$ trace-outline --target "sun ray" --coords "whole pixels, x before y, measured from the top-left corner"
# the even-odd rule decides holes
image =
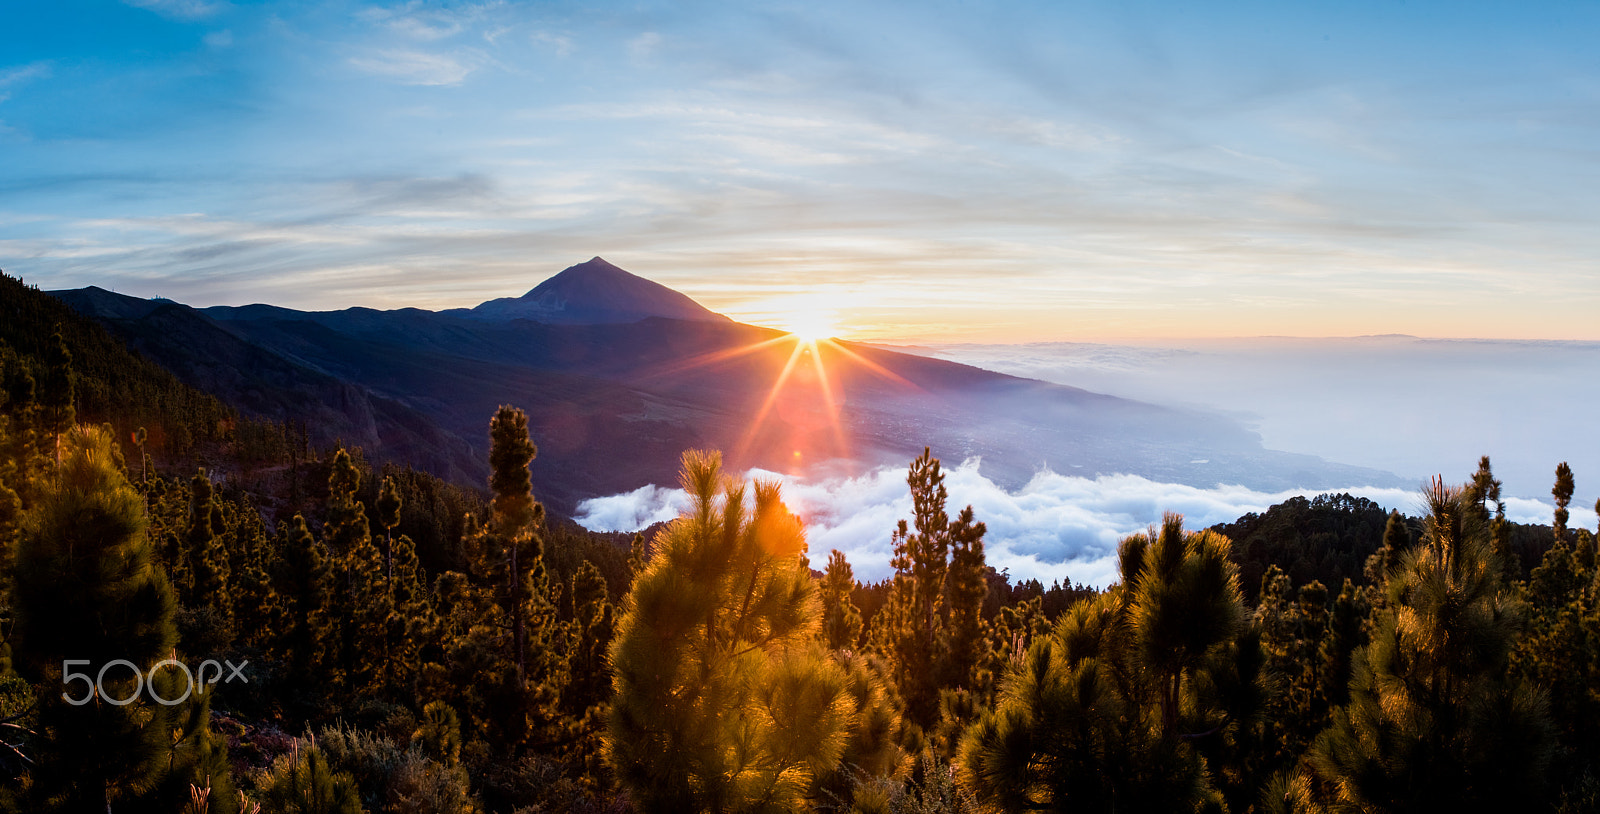
[[[839,341],[827,338],[824,342],[831,347],[847,356],[870,372],[874,373],[885,379],[923,393],[923,388],[852,350]]]
[[[653,379],[760,354],[790,344],[788,355],[732,449],[732,459],[754,464],[753,455],[766,465],[775,465],[780,454],[787,466],[797,467],[813,461],[850,458],[853,442],[845,422],[844,401],[846,393],[844,371],[855,368],[909,390],[923,393],[920,386],[851,348],[841,341],[825,334],[835,331],[833,320],[805,316],[789,320],[796,330],[763,340],[700,355],[652,373]]]
[[[746,344],[733,348],[698,355],[682,362],[667,366],[651,372],[649,378],[659,378],[698,368],[705,367],[756,353],[766,348],[793,340],[793,336],[785,334],[758,342]]]
[[[804,343],[796,337],[791,337],[796,342],[793,350],[753,420],[748,431],[739,444],[737,457],[742,458],[754,441],[787,381],[795,368],[804,349]]]
[[[844,430],[839,401],[835,398],[826,368],[822,360],[821,351],[816,341],[810,341],[812,362],[818,376],[819,385],[828,417],[841,457],[849,458],[849,442]],[[822,340],[828,343],[832,340]]]

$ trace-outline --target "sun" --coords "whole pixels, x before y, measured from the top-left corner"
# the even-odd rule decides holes
[[[786,315],[781,321],[780,327],[804,342],[813,344],[820,341],[832,338],[840,331],[834,312],[808,309]]]
[[[752,453],[762,452],[772,464],[774,451],[788,459],[787,466],[796,471],[810,460],[851,460],[851,433],[845,410],[848,399],[845,384],[867,374],[914,393],[922,388],[872,360],[873,353],[836,336],[846,331],[838,311],[844,303],[813,294],[783,298],[785,302],[768,304],[751,323],[776,329],[764,339],[707,353],[657,371],[655,375],[664,377],[686,370],[730,363],[748,357],[760,367],[772,366],[771,386],[752,412],[738,441],[731,445],[731,460],[746,460]]]

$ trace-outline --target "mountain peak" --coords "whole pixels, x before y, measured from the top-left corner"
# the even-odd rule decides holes
[[[470,314],[477,318],[498,320],[525,319],[552,324],[610,324],[635,322],[652,316],[691,321],[730,321],[727,317],[708,310],[684,294],[620,268],[597,256],[588,261],[568,267],[520,297],[491,300],[471,309]]]

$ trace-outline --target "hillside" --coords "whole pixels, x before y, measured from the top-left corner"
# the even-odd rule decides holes
[[[1394,483],[1394,476],[1263,449],[1257,436],[1222,417],[1123,399],[846,341],[804,346],[782,332],[719,319],[627,318],[640,302],[660,302],[658,286],[597,260],[567,269],[533,291],[611,292],[583,300],[590,323],[483,318],[481,313],[356,309],[307,313],[266,305],[196,309],[165,302],[155,305],[93,289],[55,293],[188,381],[218,394],[248,412],[275,417],[314,413],[320,426],[366,448],[375,458],[409,462],[444,476],[476,482],[486,444],[485,419],[501,403],[525,408],[541,455],[533,466],[536,488],[561,512],[585,498],[675,481],[680,452],[690,447],[722,448],[733,466],[800,472],[822,463],[858,470],[882,464],[902,465],[928,445],[948,460],[981,456],[986,475],[1019,486],[1042,466],[1082,476],[1128,472],[1155,480],[1209,486],[1223,481],[1264,489]]]
[[[186,458],[214,448],[235,435],[238,416],[230,406],[127,347],[100,324],[22,280],[0,273],[0,379],[13,400],[18,400],[44,375],[57,329],[71,357],[77,421],[112,424],[122,440],[140,427],[147,428],[149,453],[164,461]],[[160,305],[87,288],[82,301],[101,303],[93,312],[121,307],[156,309]]]

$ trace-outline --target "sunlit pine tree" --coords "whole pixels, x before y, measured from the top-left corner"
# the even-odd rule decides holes
[[[267,531],[260,512],[248,504],[235,514],[228,539],[234,544],[229,548],[230,572],[229,599],[237,644],[255,648],[268,649],[275,638],[283,615],[280,598],[273,587],[270,570],[279,556]]]
[[[208,696],[203,686],[188,694],[180,670],[164,666],[142,694],[132,669],[148,675],[156,664],[175,655],[177,601],[169,581],[153,561],[153,551],[146,538],[143,500],[118,469],[110,436],[102,429],[79,427],[61,437],[61,463],[45,476],[37,504],[24,517],[11,602],[16,615],[15,654],[20,669],[40,686],[31,777],[27,784],[31,811],[111,811],[113,806],[176,810],[192,782],[220,790],[217,812],[232,812],[227,763],[219,740],[209,731]],[[95,680],[66,683],[67,660],[86,661],[74,670]],[[179,704],[158,703],[150,697],[151,690],[168,699],[186,698]],[[62,694],[84,698],[95,695],[87,704],[73,704]],[[135,666],[117,665],[101,670],[119,659]]]
[[[1249,631],[1227,539],[1208,531],[1185,534],[1179,516],[1169,514],[1158,533],[1133,535],[1120,546],[1120,583],[1093,599],[1072,605],[1049,635],[1037,638],[1003,685],[997,705],[974,721],[962,742],[959,763],[964,780],[986,805],[1005,811],[1198,811],[1221,804],[1196,745],[1203,737],[1223,735],[1246,715],[1225,702],[1246,693],[1218,689],[1239,682],[1239,637]]]
[[[402,534],[392,540],[393,579],[390,583],[392,613],[388,633],[390,644],[388,679],[393,690],[404,693],[411,687],[421,666],[420,659],[423,648],[437,633],[437,621],[434,616],[430,595],[414,543],[408,535]]]
[[[582,767],[582,775],[594,783],[606,776],[603,742],[612,682],[609,652],[618,620],[617,608],[611,603],[605,578],[598,567],[586,560],[570,578],[565,598],[564,649],[567,654],[567,681],[562,690],[560,705],[564,715],[571,721],[572,733],[555,750],[569,765]]]
[[[601,709],[610,696],[611,678],[607,655],[615,631],[616,611],[609,599],[605,577],[592,562],[585,561],[572,576],[567,594],[570,610],[571,625],[569,637],[570,681],[563,695],[563,704],[569,715],[579,718]]]
[[[0,386],[0,563],[6,564],[0,570],[0,595],[7,595],[12,574],[11,564],[23,508],[23,494],[27,491],[26,482],[33,480],[27,468],[28,461],[15,431],[10,401],[8,389]],[[4,382],[7,375],[5,355],[0,355],[0,383]],[[0,642],[0,652],[6,646]]]
[[[643,812],[785,812],[805,809],[817,779],[836,770],[845,749],[854,711],[844,672],[823,650],[815,631],[820,615],[814,582],[799,563],[805,544],[802,526],[781,502],[777,484],[759,482],[752,488],[723,479],[719,453],[689,452],[684,455],[683,485],[692,500],[688,511],[655,538],[651,562],[634,582],[610,655],[616,675],[606,743],[609,763]]]
[[[986,524],[976,521],[972,507],[968,505],[948,527],[951,559],[946,575],[944,601],[946,634],[948,641],[943,679],[946,687],[975,691],[986,697],[991,677],[980,666],[987,644],[988,631],[982,613],[988,590],[987,571],[983,538],[986,533]]]
[[[229,645],[233,637],[233,606],[229,583],[231,569],[224,535],[227,531],[222,509],[214,499],[214,487],[207,472],[202,469],[190,479],[191,498],[188,525],[184,538],[185,550],[184,560],[189,565],[185,580],[179,583],[179,594],[189,618],[186,645],[198,652],[213,652]]]
[[[315,742],[308,738],[295,741],[293,750],[279,756],[260,782],[261,801],[265,810],[279,814],[359,814],[363,811],[359,789],[350,773],[336,770]]]
[[[1544,695],[1527,683],[1508,677],[1507,662],[1522,623],[1523,606],[1505,586],[1482,513],[1475,509],[1467,491],[1436,480],[1424,494],[1429,508],[1421,544],[1408,552],[1388,579],[1387,606],[1379,611],[1370,643],[1355,653],[1349,703],[1335,712],[1332,725],[1314,744],[1309,757],[1326,803],[1338,809],[1396,812],[1455,810],[1510,810],[1536,804],[1546,787],[1545,769],[1552,742]]]
[[[328,519],[325,528],[329,549],[337,559],[340,573],[331,607],[345,610],[337,623],[340,673],[344,681],[342,688],[352,692],[382,691],[388,664],[384,648],[393,607],[384,573],[383,556],[373,541],[364,503],[356,498],[360,488],[362,474],[347,451],[341,449],[335,454],[330,471]]]
[[[419,666],[416,661],[424,639],[432,635],[431,609],[412,540],[405,535],[395,538],[394,529],[400,523],[403,501],[393,477],[387,476],[383,479],[376,505],[377,519],[383,530],[382,560],[371,577],[374,583],[367,588],[373,614],[387,611],[382,626],[380,665],[375,678],[387,694],[398,694],[406,690]]]
[[[392,477],[384,477],[375,507],[378,521],[384,532],[383,556],[384,560],[384,575],[386,580],[393,581],[394,572],[393,529],[399,524],[401,517],[402,500]]]
[[[940,461],[928,449],[910,465],[907,477],[913,504],[913,522],[900,521],[892,536],[894,555],[891,564],[895,569],[887,603],[874,619],[870,643],[892,665],[894,681],[909,721],[920,731],[931,735],[948,706],[943,699],[944,690],[974,686],[974,673],[989,645],[982,640],[981,608],[985,590],[982,537],[985,527],[974,520],[969,506],[953,524],[945,509],[948,495]],[[957,562],[951,563],[951,550],[959,552]]]
[[[470,682],[458,699],[483,736],[491,744],[515,753],[525,747],[548,749],[574,738],[573,722],[560,712],[560,699],[568,678],[567,654],[558,647],[562,634],[543,557],[543,507],[533,498],[528,467],[538,451],[528,435],[527,418],[524,412],[508,405],[500,407],[490,421],[490,459],[491,515],[487,524],[475,529],[466,541],[476,561],[475,574],[487,583],[482,589],[468,584],[448,602],[457,612],[476,607],[475,618],[462,619],[468,629],[451,642],[448,660],[458,680]]]
[[[1480,458],[1478,468],[1467,485],[1467,499],[1479,514],[1479,520],[1488,527],[1493,551],[1495,556],[1505,570],[1505,579],[1516,580],[1522,576],[1521,564],[1510,548],[1510,524],[1506,517],[1506,505],[1501,498],[1502,482],[1493,476],[1490,457],[1486,455]]]
[[[852,593],[856,587],[852,568],[843,553],[836,549],[831,552],[820,586],[823,616],[821,629],[824,641],[831,650],[850,650],[856,648],[863,628],[863,621],[859,610],[852,600]]]
[[[1557,730],[1559,745],[1552,774],[1563,781],[1598,773],[1594,759],[1600,754],[1600,573],[1582,555],[1585,549],[1593,549],[1593,537],[1587,529],[1578,529],[1576,534],[1557,538],[1521,589],[1528,604],[1527,632],[1518,639],[1513,656],[1516,672],[1548,690],[1553,722]],[[1558,489],[1563,487],[1558,471]]]
[[[282,556],[272,568],[272,582],[284,613],[276,650],[287,663],[289,680],[303,691],[319,693],[327,689],[337,653],[336,632],[330,617],[330,603],[336,593],[336,576],[330,556],[323,542],[314,535],[301,515],[295,515],[289,523],[280,525]]]

